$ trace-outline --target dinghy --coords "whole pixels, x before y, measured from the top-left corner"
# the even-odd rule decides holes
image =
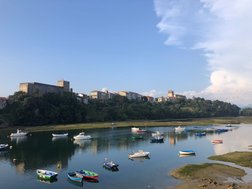
[[[56,178],[58,174],[57,172],[49,171],[47,170],[37,169],[36,172],[39,178],[47,180],[56,179]]]

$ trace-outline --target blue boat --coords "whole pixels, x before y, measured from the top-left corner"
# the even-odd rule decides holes
[[[68,178],[72,181],[81,183],[82,181],[83,183],[83,176],[79,174],[78,174],[75,172],[71,172],[67,174]]]
[[[103,164],[103,168],[104,167],[107,169],[114,171],[118,171],[119,169],[118,168],[119,164],[113,163],[115,162],[108,160],[106,157],[105,160]]]
[[[202,137],[200,136],[206,136],[206,132],[203,132],[199,133],[195,133],[195,137],[196,136]]]

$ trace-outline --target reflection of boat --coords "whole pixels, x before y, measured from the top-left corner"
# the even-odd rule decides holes
[[[180,152],[179,150],[179,155],[195,155],[195,152],[192,150],[181,150]]]
[[[12,133],[11,132],[10,137],[18,137],[25,136],[29,133],[27,132],[22,131],[19,129],[18,128],[16,133]]]
[[[74,140],[85,140],[93,138],[89,135],[85,135],[85,134],[86,133],[82,132],[72,138],[76,139]]]
[[[84,148],[85,146],[86,145],[91,143],[91,140],[74,140],[73,143],[75,144],[80,146],[78,147]]]
[[[83,178],[88,179],[98,179],[98,176],[100,176],[96,173],[91,171],[85,170],[79,170],[81,171],[76,171],[76,174],[82,175]]]
[[[219,144],[223,143],[223,140],[217,139],[219,140],[216,139],[211,141],[213,144]]]
[[[68,135],[68,133],[60,134],[54,134],[53,132],[52,136],[55,137],[67,137]]]
[[[142,135],[136,134],[135,134],[131,136],[131,139],[134,140],[144,139]]]
[[[57,178],[48,180],[46,180],[42,178],[38,177],[38,181],[48,184],[50,184],[57,181]]]
[[[150,157],[148,156],[144,157],[140,157],[134,158],[128,158],[133,161],[138,161],[142,162],[147,159],[150,159]]]
[[[127,155],[130,157],[128,158],[133,158],[146,157],[150,155],[150,152],[146,152],[142,150],[138,150],[137,152]]]
[[[71,173],[67,173],[68,179],[70,179],[70,180],[75,182],[79,182],[79,183],[83,181],[83,176],[75,172],[69,172]]]
[[[179,154],[179,157],[183,158],[184,157],[191,157],[197,155],[195,154],[187,155],[183,155]]]
[[[11,141],[13,142],[17,142],[15,143],[18,144],[25,141],[26,139],[27,141],[27,136],[21,136],[19,137],[11,137]]]
[[[118,166],[120,165],[113,162],[114,161],[108,160],[106,157],[105,160],[103,164],[103,168],[104,167],[113,171],[118,171]]]
[[[6,149],[10,146],[7,144],[0,144],[0,151],[8,150]]]
[[[83,178],[81,182],[74,181],[72,180],[68,177],[67,181],[71,184],[79,187],[83,187]],[[67,176],[68,176],[68,175],[67,174]]]
[[[152,133],[152,137],[162,136],[164,135],[159,132],[160,131],[155,131],[157,132]]]
[[[151,143],[163,143],[164,141],[164,137],[162,136],[156,136],[151,138]]]
[[[58,174],[57,172],[49,171],[47,170],[37,169],[36,172],[39,178],[42,179],[47,180],[56,179],[56,178]]]
[[[175,132],[181,132],[185,131],[185,127],[177,126],[179,127],[175,127]]]

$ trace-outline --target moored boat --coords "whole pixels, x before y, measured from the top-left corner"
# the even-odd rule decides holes
[[[146,152],[142,150],[138,150],[137,152],[132,153],[127,156],[130,158],[135,158],[142,157],[146,157],[150,155],[150,152]]]
[[[83,176],[83,178],[90,179],[98,179],[98,176],[100,176],[96,173],[91,171],[85,170],[79,170],[81,171],[76,171],[75,173]]]
[[[118,171],[118,166],[120,165],[113,162],[114,161],[108,160],[106,157],[105,160],[103,164],[103,168],[104,167],[113,171]]]
[[[58,134],[52,133],[52,136],[55,137],[67,137],[68,135],[68,133]]]
[[[136,132],[140,129],[136,127],[132,127],[131,130],[131,132]]]
[[[56,178],[58,174],[57,172],[49,171],[47,170],[37,169],[36,172],[39,178],[42,179],[48,180],[55,179],[56,179]]]
[[[83,176],[79,174],[78,174],[75,172],[69,172],[71,173],[67,173],[68,179],[70,179],[72,181],[81,183],[82,181],[83,183]]]
[[[223,142],[223,140],[217,139],[210,141],[214,144],[222,144]]]
[[[164,141],[164,137],[162,136],[154,136],[156,137],[152,137],[150,142],[153,143],[163,143]]]
[[[18,128],[16,133],[12,133],[11,132],[10,137],[18,137],[25,136],[29,133],[27,132],[25,132],[19,129]]]
[[[155,132],[151,134],[153,136],[151,137],[163,136],[163,134],[158,131]]]
[[[175,132],[181,132],[185,131],[185,127],[177,126],[179,127],[175,127]]]
[[[206,132],[199,132],[194,134],[196,135],[194,136],[200,136],[198,137],[206,136]]]
[[[72,138],[76,139],[74,140],[87,140],[93,138],[89,135],[85,135],[85,132],[82,132]]]
[[[195,151],[191,150],[181,150],[180,152],[179,150],[179,155],[195,155],[196,154]]]
[[[0,151],[3,151],[8,149],[9,145],[7,144],[0,144]]]

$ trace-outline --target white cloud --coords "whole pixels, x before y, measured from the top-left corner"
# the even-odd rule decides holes
[[[157,97],[160,96],[164,96],[164,93],[156,90],[155,89],[151,89],[153,90],[147,91],[142,93],[142,95],[147,96]]]
[[[206,98],[218,99],[242,105],[247,104],[251,104],[252,100],[252,53],[252,24],[249,23],[252,18],[252,0],[163,0],[154,0],[155,8],[157,16],[161,19],[157,26],[160,32],[168,35],[166,45],[181,45],[195,49],[202,49],[207,60],[210,73],[210,85],[199,92],[194,92],[195,96],[200,95]]]

